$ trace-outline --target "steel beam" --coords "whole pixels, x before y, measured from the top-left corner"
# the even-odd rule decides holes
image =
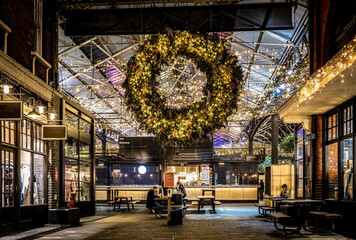
[[[191,6],[187,7],[167,7],[145,8],[113,9],[87,10],[68,10],[63,12],[66,19],[65,30],[65,34],[69,36],[90,35],[120,35],[143,34],[156,34],[163,31],[168,27],[175,29],[185,29],[198,30],[201,32],[224,32],[247,31],[281,30],[286,29],[293,29],[292,12],[293,3],[289,2],[285,3],[242,4],[230,5]]]

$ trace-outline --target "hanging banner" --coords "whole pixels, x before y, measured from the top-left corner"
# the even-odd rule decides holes
[[[175,187],[174,180],[174,173],[165,173],[164,176],[164,187],[167,188],[173,188]]]

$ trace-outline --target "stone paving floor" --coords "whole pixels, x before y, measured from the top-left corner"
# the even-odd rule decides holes
[[[51,229],[41,228],[33,230],[32,235],[25,232],[12,236],[1,238],[10,240],[21,239],[94,239],[151,240],[187,240],[191,239],[198,240],[208,240],[257,239],[316,239],[320,240],[349,239],[342,236],[335,234],[314,235],[303,231],[302,234],[293,234],[286,236],[281,232],[275,230],[273,223],[257,215],[257,208],[250,204],[225,204],[222,206],[217,207],[217,214],[210,214],[207,208],[204,214],[195,214],[190,212],[185,216],[183,225],[175,226],[167,226],[167,218],[156,219],[154,214],[148,214],[143,206],[137,206],[134,211],[129,211],[123,209],[118,212],[113,213],[112,208],[104,207],[97,207],[97,215],[81,219],[81,226],[76,227]]]

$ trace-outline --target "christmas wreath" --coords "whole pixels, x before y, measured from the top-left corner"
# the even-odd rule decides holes
[[[136,53],[129,61],[127,78],[124,84],[126,103],[128,107],[134,114],[137,120],[146,131],[157,136],[163,144],[167,145],[187,144],[205,137],[209,133],[224,126],[227,122],[227,118],[237,109],[237,101],[242,85],[242,71],[235,56],[231,55],[224,42],[217,34],[202,34],[185,31],[171,31],[164,34],[154,35],[145,40]],[[178,57],[182,57],[194,63],[199,70],[206,75],[206,85],[203,90],[203,99],[179,109],[169,107],[165,96],[158,93],[159,84],[157,80],[164,66],[170,65]]]

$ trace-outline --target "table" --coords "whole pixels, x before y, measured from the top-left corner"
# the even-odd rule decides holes
[[[310,231],[312,230],[308,229],[307,224],[309,213],[313,205],[320,205],[325,204],[325,201],[323,200],[319,200],[301,199],[288,199],[278,202],[281,204],[293,205],[294,206],[297,208],[297,218],[298,224],[302,225],[305,231]]]
[[[208,200],[212,201],[211,202],[211,205],[213,209],[213,212],[216,213],[215,209],[215,205],[214,200],[215,200],[215,196],[198,196],[198,201],[199,199],[198,206],[198,214],[200,211],[201,206],[203,206],[205,202],[203,201]]]
[[[284,200],[287,200],[287,198],[277,196],[275,197],[268,197],[264,198],[267,199],[271,201],[272,202],[272,206],[270,207],[277,208],[277,203]]]
[[[129,203],[130,204],[132,205],[132,209],[134,209],[134,204],[135,202],[133,200],[134,195],[130,195],[126,196],[116,196],[115,195],[114,200],[115,198],[113,210],[115,211],[115,208],[118,203],[118,206],[119,210],[122,203],[126,203],[127,205],[128,211],[130,211]]]
[[[203,188],[201,189],[202,191],[202,195],[204,196],[206,191],[211,191],[213,196],[215,197],[215,188]]]

